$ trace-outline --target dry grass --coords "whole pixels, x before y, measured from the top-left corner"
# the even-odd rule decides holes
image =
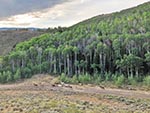
[[[139,96],[132,98],[126,94],[126,89],[125,91],[119,90],[119,91],[124,94],[122,96],[116,93],[112,94],[110,93],[115,92],[116,92],[116,90],[102,89],[96,86],[84,85],[80,86],[76,85],[70,85],[73,87],[66,87],[66,85],[60,85],[61,83],[56,78],[46,75],[37,75],[32,78],[20,83],[8,85],[1,85],[0,88],[0,113],[135,113],[149,113],[150,111],[150,100],[147,96],[147,98],[143,98],[142,93],[144,96],[144,92],[140,92],[141,98]],[[33,83],[37,83],[36,87]],[[131,91],[131,95],[135,93]],[[57,84],[55,86],[51,85],[53,84]]]
[[[0,56],[4,55],[11,51],[12,49],[17,43],[22,42],[26,40],[28,40],[32,38],[33,37],[38,36],[42,34],[43,34],[43,32],[35,31],[0,31]]]

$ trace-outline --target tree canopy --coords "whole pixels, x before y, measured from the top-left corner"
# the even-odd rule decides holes
[[[75,25],[66,29],[59,28],[58,31],[51,33],[44,34],[36,38],[17,44],[13,51],[12,51],[7,55],[0,58],[0,75],[1,75],[0,79],[7,81],[16,80],[22,78],[26,78],[30,77],[34,74],[43,73],[60,74],[64,73],[71,77],[75,75],[85,74],[88,73],[92,76],[97,72],[101,77],[105,77],[104,74],[108,72],[112,74],[120,73],[127,77],[142,76],[150,73],[150,35],[150,2],[139,6],[138,7],[111,14],[98,16],[82,22]]]

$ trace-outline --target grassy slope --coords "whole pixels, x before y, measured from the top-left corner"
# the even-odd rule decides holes
[[[22,42],[23,42],[23,41],[31,39],[33,37],[39,36],[39,35],[43,33],[44,32],[34,31],[0,31],[0,56],[3,55],[4,55],[11,51],[14,45],[15,46],[17,43]]]

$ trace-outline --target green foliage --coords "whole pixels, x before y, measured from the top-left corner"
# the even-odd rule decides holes
[[[111,81],[112,79],[112,73],[110,72],[106,73],[105,72],[104,78],[105,76],[105,81]]]
[[[149,67],[150,61],[150,53],[149,55],[150,48],[149,43],[150,45],[150,23],[150,11],[150,4],[148,3],[132,9],[123,11],[119,13],[115,13],[108,15],[103,15],[95,17],[66,29],[60,27],[56,30],[49,29],[51,32],[51,34],[44,34],[40,36],[24,42],[17,44],[16,46],[8,55],[1,58],[0,59],[1,80],[5,82],[22,78],[28,78],[35,74],[44,73],[57,74],[61,74],[60,79],[65,82],[70,83],[94,83],[98,84],[102,81],[113,81],[119,86],[125,83],[125,80],[129,79],[128,82],[130,84],[135,84],[138,79],[134,80],[135,77],[140,78],[144,78],[143,74],[150,73]],[[6,74],[9,70],[10,73]],[[18,71],[20,68],[20,72]]]
[[[147,52],[145,55],[146,59],[145,60],[150,67],[150,52]]]
[[[40,66],[38,65],[36,65],[32,67],[32,72],[33,74],[37,74],[40,73]]]
[[[83,83],[86,84],[91,82],[91,80],[92,80],[90,75],[88,74],[82,75],[84,74],[80,75],[79,74],[78,79],[79,83]]]
[[[21,73],[19,68],[14,75],[14,79],[15,81],[21,78]]]
[[[59,78],[62,82],[69,83],[71,83],[71,78],[70,78],[63,73],[62,73],[60,77]]]
[[[97,84],[97,85],[101,83],[103,80],[102,76],[99,74],[94,74],[93,78],[92,79],[92,83]]]
[[[78,78],[75,74],[71,79],[71,83],[75,84],[79,83]]]
[[[13,74],[9,71],[2,71],[4,72],[0,72],[0,82],[3,83],[9,82],[13,80],[12,75]]]
[[[143,82],[146,86],[150,86],[150,76],[146,76],[143,81]]]
[[[3,75],[0,71],[0,83],[4,82],[3,81]]]
[[[7,71],[6,73],[7,79],[6,77],[6,82],[9,82],[13,80],[12,75],[13,74],[9,71]]]
[[[44,62],[41,64],[41,68],[42,72],[47,73],[48,71],[48,64],[49,66],[48,62]]]
[[[22,78],[30,78],[31,76],[31,71],[28,67],[24,67],[26,68],[21,69],[21,72]]]
[[[125,79],[124,75],[121,75],[120,77],[119,75],[115,81],[115,83],[117,86],[121,86],[125,83]]]
[[[77,76],[76,75],[72,77],[69,77],[64,74],[61,74],[61,76],[59,78],[62,82],[75,84],[80,83],[86,84],[91,83],[99,84],[101,80],[99,76],[97,75],[96,75],[93,77],[90,76],[92,75],[86,74],[84,76],[84,74]]]
[[[128,80],[128,84],[131,85],[136,86],[137,84],[137,78],[136,77],[132,78],[134,77],[129,77]]]
[[[7,73],[4,71],[3,70],[1,79],[2,83],[8,82],[7,81]]]

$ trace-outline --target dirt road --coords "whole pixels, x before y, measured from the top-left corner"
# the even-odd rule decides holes
[[[135,112],[148,113],[150,112],[150,92],[142,91],[138,91],[126,90],[116,89],[104,88],[100,86],[84,85],[73,85],[62,83],[59,82],[56,78],[46,75],[37,75],[30,79],[14,84],[0,85],[0,113],[14,113],[18,112],[23,113],[102,113],[114,113],[118,112],[119,113],[126,112],[131,113]]]

